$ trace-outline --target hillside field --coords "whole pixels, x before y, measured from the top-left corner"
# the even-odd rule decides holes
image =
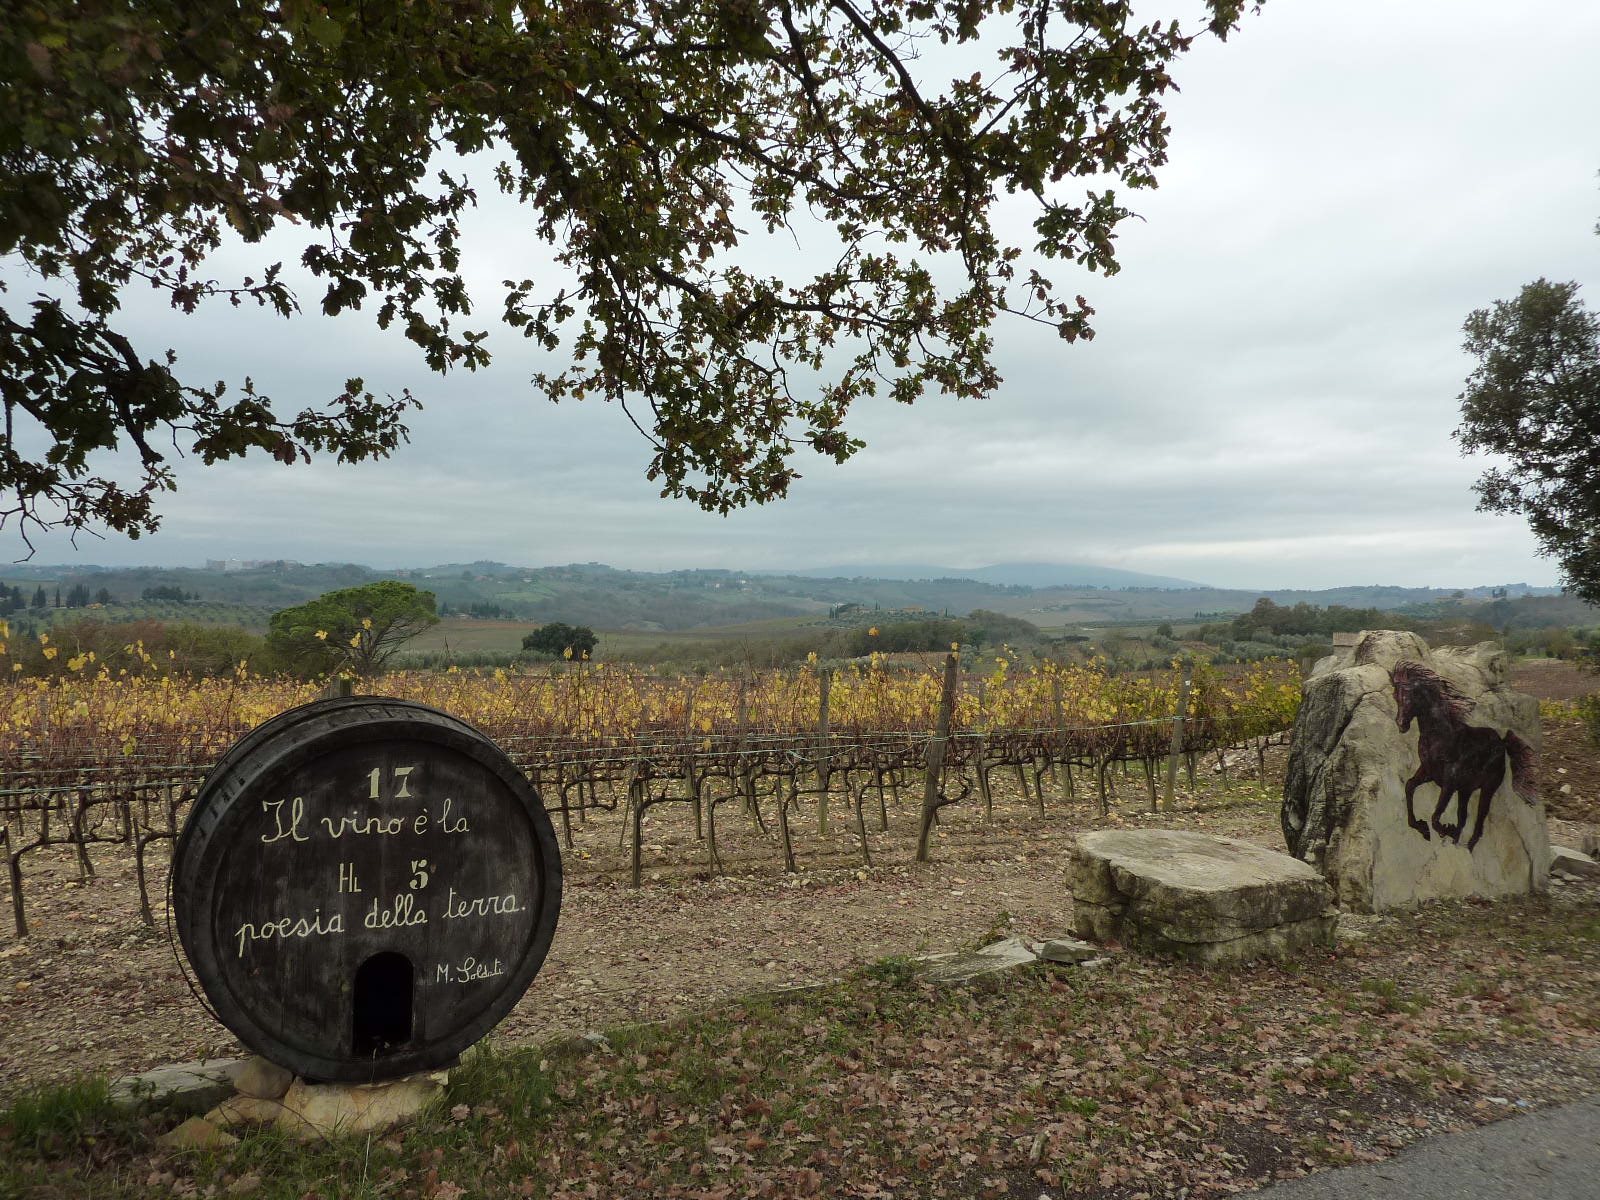
[[[736,644],[742,640],[760,639],[790,633],[815,623],[813,617],[793,617],[684,630],[595,630],[600,639],[596,657],[605,660],[642,653],[663,645],[685,645]],[[513,654],[520,651],[523,637],[540,626],[542,622],[447,617],[405,645],[406,655],[443,653],[466,654]]]

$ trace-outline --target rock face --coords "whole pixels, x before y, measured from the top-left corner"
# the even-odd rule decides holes
[[[1289,853],[1320,868],[1342,906],[1370,913],[1441,897],[1497,896],[1543,890],[1551,864],[1548,834],[1538,795],[1536,763],[1541,739],[1537,700],[1508,688],[1504,653],[1489,642],[1469,649],[1429,649],[1421,639],[1408,632],[1369,631],[1317,664],[1305,685],[1304,700],[1295,725],[1284,789],[1282,826]]]
[[[1240,841],[1184,831],[1156,830],[1107,830],[1079,835],[1068,857],[1068,877],[1074,904],[1074,931],[1081,936],[1113,940],[1206,963],[1223,964],[1289,956],[1310,946],[1332,945],[1337,918],[1329,888],[1315,870],[1293,858]]]

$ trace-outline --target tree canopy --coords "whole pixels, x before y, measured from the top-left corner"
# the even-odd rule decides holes
[[[1465,452],[1486,451],[1506,456],[1506,465],[1489,468],[1475,485],[1481,510],[1525,515],[1543,553],[1558,561],[1567,587],[1590,604],[1600,604],[1600,319],[1577,297],[1578,283],[1553,283],[1542,278],[1524,287],[1518,297],[1472,313],[1465,323],[1466,350],[1478,361],[1461,396],[1462,422],[1454,434]]]
[[[0,30],[0,254],[47,280],[48,294],[6,293],[0,312],[0,384],[8,430],[0,465],[3,517],[19,526],[153,531],[175,449],[207,463],[262,451],[290,464],[322,453],[346,462],[388,455],[404,441],[412,394],[376,396],[355,376],[298,412],[258,392],[251,381],[185,380],[169,350],[134,344],[120,315],[131,290],[155,289],[181,315],[218,301],[294,315],[302,304],[271,255],[240,277],[216,276],[211,257],[230,233],[252,244],[275,232],[297,238],[323,314],[368,307],[381,327],[399,327],[434,371],[483,366],[489,354],[462,271],[461,222],[477,199],[466,156],[493,158],[493,185],[522,203],[529,237],[550,246],[558,266],[549,279],[506,279],[492,302],[503,321],[568,364],[531,381],[550,400],[596,396],[619,403],[652,446],[648,477],[714,512],[785,495],[802,447],[841,462],[862,445],[844,427],[852,402],[880,392],[905,403],[927,390],[978,397],[997,386],[989,329],[1001,311],[1049,324],[1067,339],[1092,336],[1088,301],[1059,295],[1038,268],[1051,258],[1112,273],[1117,225],[1130,214],[1118,190],[1151,187],[1166,156],[1169,68],[1197,34],[1171,23],[1136,24],[1126,0],[778,0],[773,5],[700,0],[433,0],[188,4],[173,0],[89,0],[69,6],[21,0]],[[1033,203],[1032,231],[1016,239],[999,226],[996,208],[1011,193]],[[1204,0],[1209,33],[1225,38],[1247,0]],[[135,478],[101,476],[95,455],[120,446],[138,453]],[[803,240],[802,267],[774,272],[768,246]]]
[[[545,624],[525,635],[522,641],[522,649],[575,660],[581,660],[590,657],[598,642],[598,637],[592,629],[586,626],[572,626],[564,623],[556,622]]]
[[[270,649],[308,674],[323,674],[342,668],[362,678],[379,672],[402,643],[437,622],[434,594],[399,581],[383,580],[353,588],[329,592],[309,602],[277,612],[271,618],[267,642]]]

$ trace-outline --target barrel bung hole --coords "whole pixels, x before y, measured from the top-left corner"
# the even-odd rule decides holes
[[[408,958],[398,952],[386,951],[371,956],[357,968],[353,988],[352,1053],[361,1058],[374,1058],[394,1053],[411,1040],[413,1027],[414,969]]]

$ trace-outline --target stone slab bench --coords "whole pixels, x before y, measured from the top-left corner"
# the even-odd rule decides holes
[[[1333,945],[1337,916],[1332,891],[1315,869],[1297,859],[1234,839],[1174,830],[1102,830],[1079,835],[1068,854],[1068,880],[1074,907],[1074,932],[1081,937],[1108,941],[1210,964],[1235,964],[1259,959],[1289,957],[1309,948]]]

